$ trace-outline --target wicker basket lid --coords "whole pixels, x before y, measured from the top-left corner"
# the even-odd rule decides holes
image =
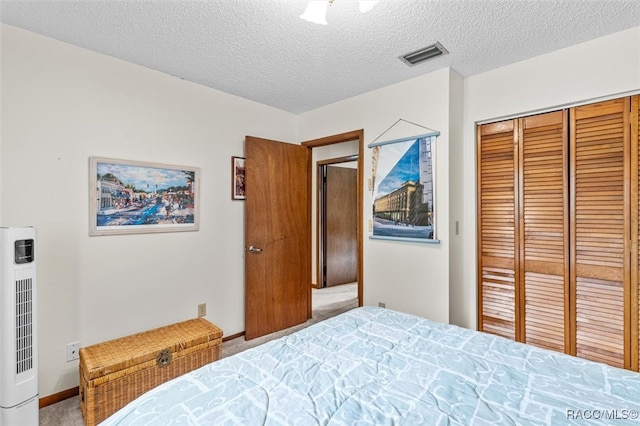
[[[155,359],[160,351],[167,349],[172,353],[177,353],[188,348],[221,339],[223,331],[203,318],[197,318],[120,338],[86,347],[80,349],[80,366],[87,379],[92,379],[104,376]]]

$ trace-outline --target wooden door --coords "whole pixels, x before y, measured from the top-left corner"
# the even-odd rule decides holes
[[[245,140],[245,173],[246,189],[245,212],[245,339],[251,339],[290,327],[307,321],[310,308],[311,240],[310,205],[310,150],[303,146],[257,138],[248,136]]]
[[[572,290],[571,310],[574,341],[572,351],[574,355],[620,367],[630,367],[630,329],[630,321],[625,321],[630,315],[629,293],[630,289],[630,177],[629,98],[625,98],[573,108],[570,112],[571,116],[570,146],[571,152],[570,172],[571,202],[571,250],[570,278]]]
[[[357,282],[357,169],[337,166],[326,166],[325,199],[323,210],[325,220],[323,228],[325,232],[323,247],[324,251],[323,255],[325,276],[325,286],[329,287],[341,284]]]
[[[518,206],[516,199],[518,168],[518,146],[514,142],[517,129],[515,119],[502,122],[487,124],[478,127],[478,169],[477,180],[478,238],[478,314],[478,329],[512,339],[516,339],[516,318],[520,317],[520,305],[515,302],[519,300],[518,287],[519,253]]]
[[[521,324],[523,341],[527,343],[561,352],[569,352],[570,344],[569,310],[568,303],[569,290],[568,203],[568,124],[566,111],[558,111],[518,119],[519,169],[519,188],[518,192],[520,232],[520,282],[524,289],[518,293],[525,298],[519,303],[524,305],[524,320]]]

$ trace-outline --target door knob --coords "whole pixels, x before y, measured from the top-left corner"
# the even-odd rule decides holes
[[[250,246],[248,250],[251,253],[258,253],[262,252],[262,249],[258,247],[252,246]]]

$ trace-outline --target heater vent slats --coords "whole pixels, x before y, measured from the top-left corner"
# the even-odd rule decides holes
[[[15,281],[16,289],[15,295],[16,305],[16,373],[20,374],[33,368],[33,338],[33,278],[20,279]]]
[[[412,66],[420,63],[435,57],[450,53],[444,47],[441,43],[437,42],[433,44],[413,52],[404,55],[400,57],[407,65]]]

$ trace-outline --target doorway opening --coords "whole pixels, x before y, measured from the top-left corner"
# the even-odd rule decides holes
[[[315,262],[312,262],[312,274],[313,278],[310,291],[310,305],[309,319],[322,320],[362,305],[363,284],[362,280],[363,260],[362,237],[363,169],[362,165],[364,148],[363,131],[359,130],[301,143],[312,150],[313,169],[311,186],[316,193],[316,197],[312,197],[312,216],[315,216],[315,224],[312,237]]]
[[[316,282],[312,286],[312,300],[313,316],[326,315],[331,311],[340,312],[358,306],[357,271],[358,242],[357,237],[357,154],[317,161],[316,175],[317,197],[316,212],[317,218],[315,231],[317,244],[316,268],[317,274]]]

